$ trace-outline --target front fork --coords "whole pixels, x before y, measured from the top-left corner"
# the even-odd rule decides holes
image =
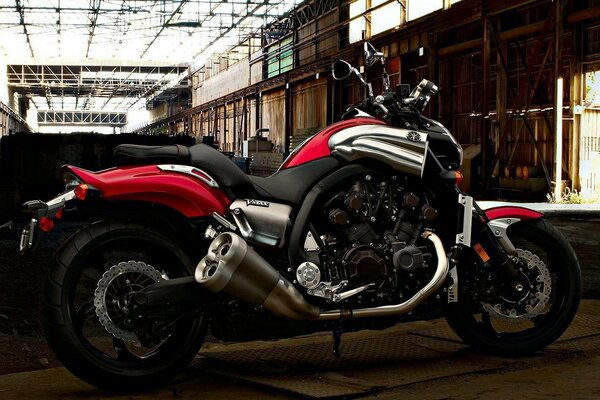
[[[471,247],[477,253],[483,264],[495,269],[495,273],[513,290],[519,290],[521,284],[515,263],[518,262],[517,251],[507,235],[507,227],[521,220],[515,217],[498,219],[490,221],[483,210],[479,208],[472,197],[459,192],[458,197],[459,209],[462,208],[462,217],[459,221],[459,227],[455,242],[450,259],[451,265],[450,273],[453,283],[448,292],[448,303],[458,302],[458,275],[456,269],[459,258],[459,253],[466,247]]]

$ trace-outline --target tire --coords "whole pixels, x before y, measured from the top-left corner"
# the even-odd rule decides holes
[[[77,233],[61,246],[57,253],[55,263],[47,278],[42,299],[42,322],[49,345],[66,368],[79,378],[101,389],[114,392],[123,392],[143,390],[160,385],[170,380],[194,358],[203,343],[207,328],[206,319],[201,316],[190,317],[178,323],[173,333],[147,354],[138,354],[139,346],[132,350],[130,343],[114,337],[100,324],[93,301],[94,291],[99,279],[112,266],[121,262],[136,261],[147,263],[170,278],[188,276],[194,271],[190,260],[177,244],[164,235],[143,224],[105,221],[93,224]],[[111,339],[113,350],[109,349]]]
[[[446,319],[453,330],[465,343],[481,351],[495,355],[506,356],[526,356],[544,348],[560,337],[569,326],[577,311],[581,295],[581,276],[580,267],[573,249],[561,233],[549,223],[541,219],[519,222],[508,229],[508,235],[516,248],[530,251],[544,262],[550,275],[551,287],[550,297],[544,309],[537,316],[521,321],[507,321],[506,317],[495,320],[497,315],[484,309],[481,301],[477,304],[470,300],[474,289],[469,287],[465,280],[465,268],[459,271],[459,302],[447,306]]]

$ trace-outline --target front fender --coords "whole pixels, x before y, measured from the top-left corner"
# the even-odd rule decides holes
[[[544,217],[542,213],[527,208],[516,206],[500,206],[485,210],[485,213],[488,219],[488,225],[501,245],[508,254],[516,256],[517,252],[514,246],[510,240],[507,233],[507,229],[511,226],[521,221],[536,219]]]
[[[71,166],[66,166],[62,169],[76,175],[80,180],[93,186],[99,190],[103,199],[109,201],[133,201],[159,204],[175,210],[189,218],[211,216],[214,211],[224,216],[231,201],[220,188],[205,183],[206,179],[196,178],[191,175],[174,171],[162,170],[155,165],[141,166],[113,168],[98,172],[93,172]]]
[[[522,220],[535,219],[540,218],[544,216],[544,214],[524,207],[516,206],[498,206],[485,210],[485,214],[490,221],[506,218],[510,218]]]

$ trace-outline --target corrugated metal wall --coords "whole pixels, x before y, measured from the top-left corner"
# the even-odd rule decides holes
[[[292,126],[292,135],[296,138],[292,141],[296,143],[305,137],[314,133],[327,125],[327,79],[322,77],[319,79],[309,80],[297,83],[292,88],[293,109]]]
[[[448,74],[450,81],[443,90],[445,95],[452,101],[447,102],[451,116],[448,126],[461,144],[475,144],[480,142],[481,134],[482,103],[481,92],[482,79],[481,56],[481,52],[472,53],[450,57],[446,62],[444,67],[449,69]]]
[[[262,128],[268,128],[269,130],[268,139],[272,141],[277,151],[283,152],[286,119],[285,121],[285,90],[282,89],[262,94],[261,100],[262,98]]]
[[[589,108],[584,110],[581,123],[580,160],[580,174],[581,190],[584,195],[591,196],[596,196],[600,195],[600,109],[591,109]]]

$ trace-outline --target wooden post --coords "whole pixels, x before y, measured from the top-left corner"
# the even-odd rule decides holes
[[[504,68],[497,68],[498,72],[496,91],[496,107],[498,127],[498,132],[505,132],[507,123],[507,117],[506,113],[507,103],[508,79],[507,72]],[[497,65],[500,66],[502,62],[500,53],[504,54],[508,54],[507,49],[507,40],[498,40],[497,59]],[[500,137],[500,134],[496,134],[495,147],[494,152],[500,147],[498,141]]]
[[[575,49],[571,64],[570,72],[571,80],[570,111],[573,116],[572,135],[570,145],[571,149],[570,154],[570,158],[569,173],[572,181],[573,189],[581,190],[581,186],[579,173],[580,165],[580,150],[581,128],[581,113],[575,111],[575,107],[581,105],[583,101],[583,70],[582,57],[583,51],[582,28],[581,24],[576,24],[573,31],[573,48]]]
[[[490,70],[491,48],[490,25],[490,17],[486,15],[483,19],[483,30],[482,69],[482,89],[481,130],[482,171],[483,180],[485,180],[489,173],[489,153],[489,105],[490,83]]]
[[[237,156],[239,149],[237,145],[237,110],[238,100],[234,98],[233,103],[233,118],[231,126],[232,131],[232,150]]]
[[[291,151],[290,146],[290,138],[293,133],[293,128],[292,124],[293,120],[293,108],[291,91],[289,82],[287,82],[285,87],[284,100],[284,125],[285,127],[283,135],[283,152],[285,157]]]

